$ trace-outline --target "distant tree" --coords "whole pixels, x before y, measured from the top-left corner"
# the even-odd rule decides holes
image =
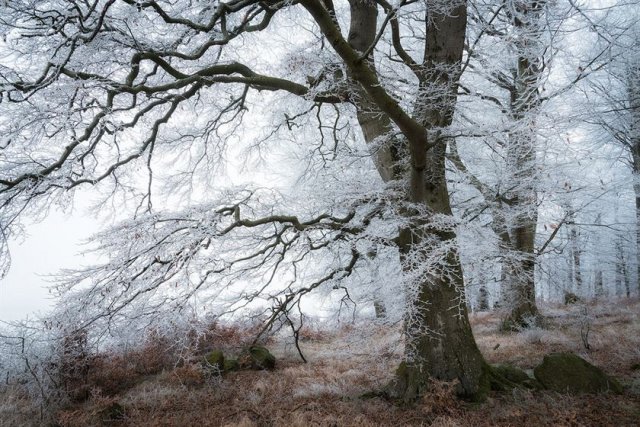
[[[494,158],[494,167],[489,172],[468,167],[466,163],[475,160],[473,155],[461,153],[457,143],[451,145],[450,159],[457,170],[467,177],[469,182],[482,195],[484,209],[490,216],[489,225],[499,240],[500,290],[501,298],[499,305],[509,311],[503,325],[508,328],[518,328],[540,320],[536,301],[535,270],[537,254],[536,241],[540,200],[538,195],[542,186],[540,177],[547,167],[539,158],[542,149],[539,116],[549,95],[540,93],[550,74],[550,67],[556,51],[550,47],[556,40],[558,27],[574,13],[570,4],[541,1],[506,1],[496,5],[490,2],[475,2],[473,18],[476,30],[469,52],[461,94],[473,98],[486,107],[483,115],[466,114],[465,119],[475,126],[467,133],[484,144],[489,145]]]
[[[635,202],[635,254],[636,278],[640,278],[640,56],[638,52],[640,45],[640,33],[637,28],[638,12],[638,4],[621,2],[604,9],[582,7],[581,11],[589,20],[592,32],[596,34],[595,47],[606,46],[608,54],[607,66],[589,78],[587,92],[593,94],[582,118],[587,124],[592,125],[591,132],[606,143],[620,147],[622,154],[622,159],[631,174],[633,191]],[[612,244],[614,248],[615,282],[624,283],[624,294],[629,296],[631,292],[627,268],[630,260],[625,255],[623,240],[618,232],[611,235]]]

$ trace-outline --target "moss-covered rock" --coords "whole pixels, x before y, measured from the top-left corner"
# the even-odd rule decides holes
[[[498,365],[493,365],[492,367],[495,372],[507,380],[513,383],[526,388],[533,389],[539,389],[543,386],[535,379],[530,376],[523,370],[508,364],[500,364]]]
[[[265,369],[270,370],[275,369],[276,359],[265,347],[261,346],[253,346],[249,348],[249,353],[251,360],[253,369]]]
[[[586,393],[598,393],[610,391],[616,393],[622,393],[622,387],[618,381],[608,376],[599,368],[591,364],[573,353],[553,353],[544,357],[543,362],[534,369],[535,378],[547,389],[563,393],[577,394]]]
[[[205,359],[209,367],[217,369],[220,371],[224,370],[225,360],[223,352],[219,350],[215,350],[206,354]]]
[[[565,305],[569,305],[578,303],[580,302],[580,298],[574,293],[570,292],[566,292],[564,295],[564,301]]]
[[[240,366],[239,362],[235,359],[230,359],[226,358],[224,359],[223,368],[224,372],[237,371],[240,367]]]
[[[530,377],[522,370],[518,368],[511,365],[505,364],[499,364],[497,365],[493,365],[493,369],[499,374],[508,380],[517,383],[521,383],[530,379]]]
[[[112,402],[104,408],[100,410],[97,414],[101,421],[108,423],[119,421],[125,419],[125,409],[120,403],[116,402]]]

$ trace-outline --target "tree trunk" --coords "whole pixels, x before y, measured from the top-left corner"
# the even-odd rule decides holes
[[[537,323],[541,320],[535,298],[535,254],[534,249],[537,223],[536,160],[537,143],[535,129],[535,118],[540,102],[538,90],[538,79],[542,70],[542,65],[536,48],[539,44],[540,28],[540,20],[545,7],[545,2],[536,0],[510,4],[508,13],[515,28],[515,42],[518,54],[514,85],[511,94],[511,111],[514,128],[510,133],[507,149],[507,161],[512,170],[507,188],[513,188],[510,199],[509,206],[514,212],[509,228],[514,256],[510,258],[507,272],[513,276],[509,278],[508,289],[503,286],[507,298],[505,302],[511,311],[502,326],[510,329]]]
[[[636,63],[628,66],[627,75],[627,92],[629,104],[630,119],[629,128],[629,138],[628,140],[631,153],[631,161],[633,181],[633,187],[635,195],[636,221],[636,266],[638,293],[640,297],[640,64]]]
[[[636,278],[638,286],[638,295],[640,295],[640,182],[636,182],[634,185],[635,198],[636,220]],[[640,155],[638,155],[637,162],[634,154],[634,164],[638,164],[639,171],[634,171],[633,176],[635,181],[640,180]],[[638,141],[639,149],[640,151],[640,141]]]
[[[387,391],[394,397],[409,403],[422,394],[430,377],[442,380],[459,380],[459,395],[471,398],[483,398],[490,372],[474,340],[464,299],[464,287],[461,264],[455,247],[454,232],[433,229],[422,219],[414,219],[415,211],[405,209],[410,226],[400,231],[398,242],[403,265],[409,276],[416,267],[409,264],[408,259],[417,256],[427,260],[436,246],[447,245],[451,247],[442,263],[445,268],[426,273],[410,294],[413,299],[405,319],[406,343],[405,360],[398,369],[396,378]],[[451,124],[453,114],[466,27],[466,5],[461,5],[450,11],[440,11],[429,0],[424,60],[424,73],[421,79],[421,94],[417,98],[413,116],[426,130],[445,127]],[[383,180],[407,179],[404,168],[399,168],[398,153],[411,153],[410,166],[407,196],[410,202],[421,204],[433,213],[451,215],[449,196],[445,178],[445,164],[446,140],[442,141],[428,151],[424,166],[420,158],[424,153],[406,150],[397,139],[380,140],[389,134],[390,122],[368,95],[372,91],[360,82],[358,93],[358,117],[365,139],[376,151],[375,162]],[[376,35],[375,18],[377,12],[375,3],[351,0],[351,25],[348,38],[349,44],[360,52],[366,51],[373,43]],[[434,84],[442,88],[434,104],[434,93],[426,89]],[[373,58],[368,56],[369,66],[373,70]],[[427,240],[434,244],[423,245]],[[413,136],[405,134],[408,140]]]
[[[576,226],[570,223],[569,239],[571,248],[572,268],[571,267],[573,281],[571,282],[574,288],[572,291],[579,295],[582,293],[582,288],[581,259],[581,252],[579,248],[578,234]],[[575,218],[573,213],[568,218],[572,223],[575,219]]]

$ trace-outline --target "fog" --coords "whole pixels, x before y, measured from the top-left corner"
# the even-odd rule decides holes
[[[10,244],[12,264],[8,275],[0,281],[0,321],[13,321],[36,316],[52,308],[54,301],[49,290],[54,275],[62,269],[76,267],[90,263],[94,256],[83,254],[82,242],[89,238],[97,228],[97,222],[79,208],[70,213],[52,211],[45,220],[38,222],[28,221],[25,225],[26,234],[19,240],[14,239]]]

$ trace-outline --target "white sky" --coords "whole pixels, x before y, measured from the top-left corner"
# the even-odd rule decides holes
[[[20,242],[14,240],[10,244],[12,263],[9,273],[5,278],[0,280],[0,321],[10,321],[23,319],[27,316],[31,317],[39,312],[45,312],[52,307],[52,300],[47,287],[50,282],[50,275],[55,274],[61,269],[77,267],[91,263],[92,257],[81,253],[81,243],[92,235],[98,228],[97,221],[83,214],[82,210],[78,209],[69,214],[53,210],[44,221],[37,223],[28,223],[26,229],[28,234],[24,240]]]

